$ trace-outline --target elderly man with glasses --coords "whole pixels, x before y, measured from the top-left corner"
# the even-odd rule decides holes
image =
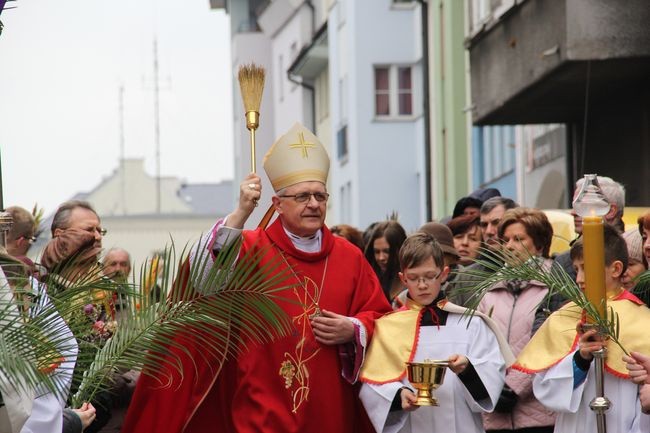
[[[390,310],[375,274],[359,249],[344,239],[334,236],[324,224],[329,196],[326,189],[329,161],[326,151],[315,135],[297,123],[274,143],[264,159],[264,167],[275,192],[271,201],[278,217],[267,229],[242,230],[261,196],[261,178],[252,172],[240,183],[240,196],[237,208],[223,220],[218,221],[204,241],[208,248],[202,253],[213,255],[243,234],[242,253],[255,250],[267,251],[258,267],[272,262],[289,269],[287,279],[278,285],[278,304],[292,320],[295,328],[289,335],[253,348],[226,362],[217,378],[218,367],[200,364],[196,378],[162,389],[154,379],[146,378],[138,385],[123,432],[155,431],[159,433],[183,432],[325,432],[350,433],[358,431],[365,415],[358,399],[358,388],[354,386],[376,318]]]

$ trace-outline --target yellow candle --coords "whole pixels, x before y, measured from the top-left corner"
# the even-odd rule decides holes
[[[599,216],[588,216],[583,218],[583,248],[585,280],[585,294],[588,301],[595,306],[601,317],[605,317],[606,306],[605,267],[604,240],[603,219]]]

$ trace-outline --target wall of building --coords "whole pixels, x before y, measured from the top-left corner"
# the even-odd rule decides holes
[[[572,191],[567,192],[567,183],[568,185],[566,150],[567,144],[567,132],[565,126],[560,124],[553,124],[549,125],[529,125],[517,127],[517,145],[523,149],[523,160],[520,165],[522,176],[522,182],[518,190],[518,195],[517,199],[521,205],[547,209],[567,208]]]
[[[138,271],[145,260],[152,257],[155,252],[174,245],[178,257],[186,247],[194,244],[200,237],[204,233],[210,229],[216,220],[216,216],[204,216],[198,217],[187,215],[182,217],[160,216],[106,216],[102,217],[102,226],[109,230],[103,241],[104,252],[113,247],[125,248],[131,255],[134,267]]]
[[[424,146],[421,96],[415,91],[413,100],[414,114],[410,118],[380,119],[375,116],[374,87],[374,66],[400,65],[412,67],[413,90],[422,85],[419,6],[412,4],[400,7],[387,0],[337,1],[330,13],[328,32],[330,52],[330,93],[332,97],[330,107],[333,140],[345,127],[347,138],[347,155],[335,155],[332,166],[332,188],[337,193],[340,206],[336,216],[336,222],[348,223],[364,228],[372,222],[384,219],[394,211],[399,212],[400,222],[410,231],[420,226],[424,220],[422,179],[424,167]],[[372,10],[372,19],[368,19],[368,10]]]
[[[306,6],[301,6],[296,9],[281,23],[275,23],[270,33],[266,28],[262,29],[271,40],[272,64],[273,95],[274,129],[277,137],[292,127],[295,122],[299,122],[313,130],[311,110],[312,104],[312,95],[310,91],[290,80],[287,75],[287,70],[296,58],[302,47],[311,42],[312,28],[312,10]]]
[[[270,205],[273,192],[271,185],[263,172],[262,163],[263,157],[275,140],[275,111],[273,107],[273,85],[271,40],[261,32],[241,32],[234,35],[232,39],[233,91],[234,156],[235,164],[232,200],[233,208],[236,204],[239,196],[239,184],[251,170],[250,161],[250,135],[246,125],[244,109],[237,77],[239,66],[253,62],[265,68],[267,73],[262,101],[260,107],[260,125],[256,132],[256,155],[257,171],[262,180],[262,198],[259,205],[248,220],[246,228],[254,228],[259,222]]]
[[[472,162],[477,160],[470,155],[469,115],[466,108],[469,104],[467,95],[468,69],[468,59],[463,45],[465,34],[465,11],[464,2],[452,0],[433,0],[428,2],[430,90],[431,147],[433,216],[438,219],[451,213],[458,198],[467,195],[471,188],[472,170]]]
[[[96,211],[101,215],[124,215],[151,214],[157,212],[157,183],[155,178],[145,172],[143,159],[126,159],[121,161],[117,169],[93,190],[88,195],[87,199],[96,205]],[[191,207],[178,196],[177,192],[180,187],[180,181],[175,178],[161,178],[161,213],[191,213]]]

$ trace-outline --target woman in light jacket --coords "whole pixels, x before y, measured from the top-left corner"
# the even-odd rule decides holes
[[[478,309],[489,315],[497,322],[516,356],[531,338],[533,324],[537,307],[548,293],[548,288],[539,281],[502,281],[491,287],[482,300]],[[488,433],[552,433],[555,419],[554,413],[546,409],[535,399],[532,389],[532,376],[515,370],[507,371],[506,383],[494,412],[484,415],[484,427]],[[548,256],[553,234],[553,229],[545,214],[537,209],[525,208],[517,208],[506,211],[498,228],[498,234],[505,251],[510,258],[504,266],[513,266],[529,260],[540,260],[545,268],[550,269],[553,262]]]

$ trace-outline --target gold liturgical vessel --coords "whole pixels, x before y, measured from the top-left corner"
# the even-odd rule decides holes
[[[445,373],[449,363],[448,361],[438,360],[432,360],[426,359],[421,362],[407,362],[407,369],[408,379],[413,386],[417,389],[417,401],[415,404],[421,406],[439,406],[437,398],[435,396],[434,390],[441,386],[444,380]]]

